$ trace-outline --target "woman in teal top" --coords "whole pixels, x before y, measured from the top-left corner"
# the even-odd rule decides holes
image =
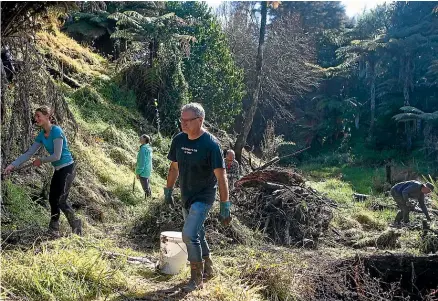
[[[150,141],[150,137],[145,134],[140,137],[140,141],[141,145],[138,153],[137,158],[136,170],[135,170],[137,177],[140,181],[142,186],[145,193],[145,197],[151,197],[151,190],[149,180],[152,170],[152,149],[150,145],[149,146]]]
[[[68,195],[75,176],[75,166],[71,152],[69,150],[68,143],[65,135],[61,128],[53,123],[57,123],[56,122],[50,108],[46,106],[42,106],[35,111],[35,120],[37,125],[42,128],[31,147],[13,162],[5,169],[5,173],[7,174],[28,160],[43,146],[50,155],[45,157],[37,158],[33,161],[33,165],[38,167],[45,163],[51,163],[55,170],[51,181],[49,197],[49,201],[51,209],[51,219],[49,225],[49,232],[55,236],[59,236],[59,223],[60,211],[63,211],[72,229],[73,233],[81,235],[82,229],[82,221],[76,217],[73,209],[67,202]]]

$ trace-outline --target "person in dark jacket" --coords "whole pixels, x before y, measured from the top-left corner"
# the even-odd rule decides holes
[[[394,224],[400,226],[402,219],[404,223],[409,223],[409,213],[411,209],[409,199],[414,199],[418,200],[421,209],[429,222],[431,220],[427,209],[424,201],[426,193],[427,194],[434,190],[434,185],[428,182],[424,184],[418,181],[412,180],[398,183],[391,188],[391,194],[397,204],[399,210],[395,218]]]

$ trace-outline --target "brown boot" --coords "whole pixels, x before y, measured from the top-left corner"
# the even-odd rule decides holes
[[[72,210],[69,210],[65,212],[65,215],[71,228],[72,228],[72,233],[77,235],[82,236],[82,221],[78,218],[76,216]]]
[[[203,287],[203,272],[204,266],[203,262],[190,262],[191,270],[191,277],[187,285],[183,287],[183,291],[186,292],[191,292],[195,290],[200,289]]]
[[[82,236],[82,221],[80,219],[76,219],[73,223],[72,228],[72,233],[77,235]]]
[[[51,220],[49,224],[48,233],[51,236],[55,238],[59,238],[60,237],[59,226],[59,220],[57,221]]]
[[[213,278],[214,274],[213,269],[213,263],[210,257],[211,256],[205,256],[203,257],[204,263],[204,269],[203,278],[207,280]]]

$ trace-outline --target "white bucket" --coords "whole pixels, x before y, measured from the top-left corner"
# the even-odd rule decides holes
[[[187,251],[186,246],[182,239],[182,232],[167,231],[161,233],[160,240],[160,259],[159,268],[162,273],[172,275],[178,274],[182,268],[186,265],[187,259]]]

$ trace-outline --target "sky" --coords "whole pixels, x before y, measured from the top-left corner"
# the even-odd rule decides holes
[[[379,4],[383,4],[386,0],[343,0],[345,1],[340,1],[345,5],[346,9],[346,14],[350,17],[352,17],[356,15],[356,14],[360,14],[365,8],[369,9],[373,8]],[[207,4],[213,8],[217,8],[223,1],[217,0],[206,0]],[[386,1],[389,2],[391,1]]]

